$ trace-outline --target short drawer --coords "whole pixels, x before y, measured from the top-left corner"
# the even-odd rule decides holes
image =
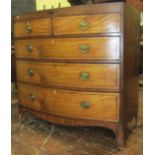
[[[46,112],[46,113],[58,115],[70,117],[75,117],[89,119],[118,121],[119,119],[120,96],[118,93],[105,93],[89,92],[73,91],[69,91],[58,89],[41,88],[23,84],[19,84],[18,86],[19,98],[19,103],[25,107],[33,109],[42,112]]]
[[[119,59],[120,55],[120,38],[118,37],[96,37],[94,38],[75,38],[55,39],[45,39],[25,40],[20,40],[16,41],[15,46],[16,44],[16,56],[20,58],[20,57],[25,58],[31,58],[52,59],[66,59],[87,60],[115,60]]]
[[[46,19],[41,19],[29,20],[20,22],[16,22],[14,25],[14,33],[15,37],[29,36],[44,35],[50,35],[51,33],[51,19],[49,18],[44,18]]]
[[[119,90],[120,78],[120,69],[119,64],[85,64],[57,63],[35,62],[37,63],[29,62],[17,61],[17,76],[18,80],[28,82],[39,83],[37,84],[52,85],[61,86],[65,87],[80,88],[88,89],[88,88],[92,89],[96,88],[102,89]]]
[[[53,18],[54,28],[54,34],[56,35],[73,34],[78,34],[95,33],[107,33],[120,32],[120,14],[118,13],[115,13],[111,14],[93,15],[71,16],[59,17],[55,17]]]

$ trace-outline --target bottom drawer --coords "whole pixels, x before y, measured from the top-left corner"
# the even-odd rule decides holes
[[[92,92],[70,91],[62,90],[58,89],[44,88],[37,87],[24,84],[20,84],[18,85],[19,97],[19,103],[25,107],[33,109],[41,112],[45,112],[51,114],[59,115],[63,116],[81,118],[97,120],[110,121],[119,121],[119,115],[120,97],[118,93],[110,93]]]

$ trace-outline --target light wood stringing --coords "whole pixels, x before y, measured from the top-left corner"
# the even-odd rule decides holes
[[[119,64],[81,64],[61,63],[40,63],[17,61],[17,79],[21,81],[45,84],[46,85],[52,85],[69,87],[80,88],[96,88],[114,90],[119,90],[120,82],[120,69]],[[88,80],[84,81],[80,79],[80,73],[83,72],[88,72],[90,77]],[[33,76],[29,76],[28,71],[28,69],[33,69],[34,73],[34,75]]]
[[[26,20],[27,21],[16,22],[14,25],[14,33],[15,37],[31,36],[46,35],[50,35],[51,33],[51,19],[49,18],[44,18],[42,19]],[[32,31],[32,32],[27,33],[26,30],[26,24],[29,23],[30,27],[31,25]]]
[[[19,58],[33,58],[52,59],[67,59],[88,60],[105,60],[103,59],[110,60],[118,60],[120,57],[120,38],[118,37],[95,37],[93,38],[75,38],[55,39],[42,39],[20,40],[16,41],[16,56]],[[89,49],[87,53],[83,53],[79,50],[81,45],[86,45],[90,48]],[[32,46],[33,49],[30,53],[27,48],[28,46]]]
[[[20,84],[18,85],[19,93],[19,103],[24,106],[41,112],[45,112],[50,114],[54,114],[63,116],[89,119],[107,121],[118,121],[119,119],[119,112],[120,98],[119,94],[115,93],[105,93],[87,92],[69,91],[54,89],[41,88],[27,85]],[[90,106],[88,109],[84,109],[79,105],[84,101],[88,101],[90,102]],[[32,94],[36,96],[35,102],[28,99],[29,94]]]
[[[132,7],[128,5],[128,3],[119,2],[117,3],[108,3],[87,5],[56,9],[19,15],[14,18],[15,23],[21,21],[38,18],[49,18],[54,21],[54,28],[50,27],[50,31],[55,31],[54,35],[45,36],[41,34],[32,35],[36,38],[45,38],[51,39],[51,37],[58,38],[65,38],[74,37],[81,38],[88,36],[88,37],[111,36],[120,36],[120,57],[120,61],[108,61],[108,63],[121,63],[114,68],[115,71],[118,66],[118,73],[109,71],[103,74],[102,70],[98,68],[96,72],[96,67],[93,67],[89,64],[95,65],[95,63],[100,63],[100,68],[105,69],[101,63],[107,63],[105,60],[101,62],[91,61],[76,61],[72,59],[70,62],[78,63],[82,62],[81,66],[73,64],[66,65],[66,67],[54,67],[58,69],[54,69],[53,63],[50,63],[53,70],[57,70],[56,74],[51,73],[50,69],[44,70],[47,68],[38,69],[42,63],[39,65],[40,59],[32,60],[31,61],[34,61],[37,73],[34,78],[28,78],[24,70],[32,66],[32,65],[28,63],[30,60],[17,58],[20,60],[28,61],[26,62],[30,65],[26,65],[17,62],[18,67],[20,67],[20,72],[16,74],[30,82],[28,83],[30,87],[21,86],[25,88],[25,94],[29,91],[33,90],[38,94],[41,92],[39,99],[35,102],[26,104],[24,102],[27,98],[23,99],[20,95],[22,105],[27,106],[28,104],[29,108],[24,108],[23,106],[19,106],[19,108],[21,115],[27,110],[36,116],[44,120],[65,125],[84,126],[99,126],[109,128],[115,132],[117,144],[122,147],[125,143],[125,136],[126,126],[133,118],[137,119],[137,103],[138,81],[137,66],[139,43],[139,13]],[[84,80],[81,84],[83,84],[83,89],[79,89],[76,80],[78,79],[71,80],[71,84],[65,79],[67,82],[60,87],[53,87],[48,82],[51,75],[58,75],[65,69],[69,76],[76,72],[86,67],[86,63],[88,63],[88,68],[93,69],[93,75],[96,75],[95,79],[98,85],[101,80],[100,90],[95,87],[90,89],[89,85],[84,85]],[[79,110],[79,115],[73,115],[76,114],[72,110],[75,106],[73,101],[76,96],[73,91],[65,91],[71,89],[70,85],[73,85],[74,90],[81,94],[76,97],[84,97],[83,93],[87,95],[88,99],[94,102],[94,98],[104,98],[102,106],[105,108],[106,103],[110,100],[112,101],[109,103],[114,103],[113,107],[108,108],[109,115],[113,109],[113,113],[106,120],[106,118],[103,112],[100,117],[97,111],[89,113],[90,118],[88,121],[88,113],[84,113]],[[62,88],[61,94],[56,100],[60,98],[64,102],[55,102],[59,105],[65,106],[64,111],[60,109],[56,105],[54,110],[57,110],[57,113],[65,112],[64,116],[59,116],[56,114],[47,114],[51,102],[50,101],[55,99],[50,97],[49,103],[44,101],[46,96],[50,96],[51,91],[56,89],[46,89],[47,87],[56,88]],[[108,78],[114,77],[118,74],[118,78],[113,78],[112,84],[121,86],[118,94],[119,98],[117,101],[108,97],[112,94],[117,96],[117,93],[112,93],[113,88],[109,86],[109,90],[102,88],[103,82],[108,83],[112,83]],[[80,30],[79,27],[80,22],[86,18],[89,20],[90,27],[84,30]],[[70,98],[68,103],[64,101],[61,96],[63,93]],[[118,107],[118,115],[114,118],[114,109],[117,109]],[[60,62],[69,62],[65,60],[59,61],[50,60],[50,61],[59,63]],[[93,105],[97,109],[98,102],[96,100]],[[35,85],[40,86],[39,90],[32,87]],[[36,111],[37,107],[41,107],[43,111]],[[52,84],[56,81],[57,82],[63,80],[58,77],[58,80],[55,80]],[[102,112],[105,110],[101,107],[98,112]],[[72,107],[69,109],[68,107],[70,103],[73,103]],[[19,37],[24,37],[19,39],[26,39],[24,34]],[[21,79],[18,79],[20,90]],[[101,79],[99,72],[105,77]],[[115,105],[116,102],[120,104],[117,108]],[[62,72],[62,78],[66,77]],[[87,91],[90,91],[90,99]],[[34,83],[30,83],[31,81],[35,83],[35,79],[38,84]],[[72,65],[72,69],[70,72],[70,65]],[[19,38],[15,37],[17,42]],[[31,37],[29,34],[26,38]],[[42,106],[48,105],[47,108]],[[70,87],[66,87],[68,83]],[[118,119],[118,123],[114,121]],[[23,65],[23,72],[22,70],[22,66],[19,65]],[[22,75],[19,75],[21,71]],[[49,76],[46,72],[49,72]],[[39,85],[40,82],[43,85]],[[95,119],[99,119],[99,122]],[[45,59],[40,61],[45,61]],[[74,85],[74,80],[76,85]],[[65,94],[68,92],[68,95]]]
[[[57,17],[53,17],[54,29],[54,34],[56,35],[73,34],[79,34],[96,33],[107,33],[120,32],[120,14],[118,13],[109,14],[111,13],[107,14],[97,15],[89,15],[73,16]],[[84,30],[81,30],[80,27],[80,22],[83,21],[83,20],[88,22],[89,24],[89,28]]]

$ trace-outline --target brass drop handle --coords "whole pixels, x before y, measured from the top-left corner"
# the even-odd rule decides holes
[[[89,79],[90,77],[89,73],[87,72],[81,72],[80,75],[80,79],[85,81]]]
[[[29,45],[28,44],[27,49],[30,53],[31,52],[33,51],[33,46]]]
[[[30,68],[29,67],[28,72],[29,76],[33,76],[34,74],[34,70]]]
[[[81,102],[80,106],[82,107],[80,108],[86,109],[90,108],[91,104],[87,101],[83,101],[84,102]]]
[[[81,45],[80,48],[81,53],[88,53],[89,51],[89,46],[87,45]]]
[[[25,24],[27,25],[26,26],[25,31],[28,33],[32,32],[32,28],[29,22]]]
[[[80,29],[85,30],[89,28],[89,24],[88,21],[84,20],[83,19],[80,23]]]
[[[34,101],[35,101],[36,97],[35,95],[31,94],[29,94],[28,97],[29,100]]]

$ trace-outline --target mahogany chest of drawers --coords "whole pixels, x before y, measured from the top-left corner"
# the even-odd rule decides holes
[[[121,2],[119,3],[110,3],[91,5],[87,5],[36,12],[19,15],[14,17],[14,29],[16,56],[17,74],[18,83],[19,105],[20,113],[28,111],[41,119],[64,125],[81,126],[97,126],[109,128],[114,131],[118,145],[124,145],[125,141],[125,127],[133,118],[137,119],[138,82],[139,25],[139,14],[131,7],[127,4]]]

